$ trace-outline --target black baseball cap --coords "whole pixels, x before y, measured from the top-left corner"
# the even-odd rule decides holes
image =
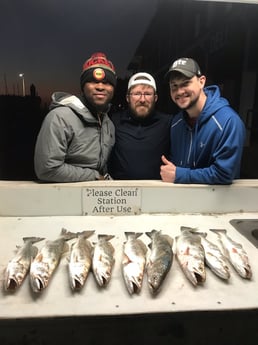
[[[195,76],[199,76],[198,77],[202,75],[200,68],[197,62],[191,58],[179,58],[173,62],[165,76],[165,78],[171,77],[170,76],[172,72],[177,72],[181,73],[188,78],[191,78]]]

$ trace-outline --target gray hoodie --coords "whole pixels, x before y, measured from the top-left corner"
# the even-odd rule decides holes
[[[100,175],[107,173],[107,161],[115,140],[115,131],[113,123],[105,113],[100,124],[99,122],[84,105],[78,97],[65,93],[57,92],[52,95],[51,111],[47,115],[42,124],[35,147],[34,164],[36,174],[39,179],[44,181],[59,182],[65,182],[88,181],[98,179]]]

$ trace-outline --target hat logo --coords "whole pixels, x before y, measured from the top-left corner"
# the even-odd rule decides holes
[[[186,62],[188,61],[181,59],[176,60],[173,64],[172,67],[173,68],[174,68],[178,66],[179,65],[184,65],[182,66],[186,65]]]
[[[105,77],[105,73],[103,69],[101,68],[97,68],[93,70],[93,75],[94,79],[99,80],[103,80]]]

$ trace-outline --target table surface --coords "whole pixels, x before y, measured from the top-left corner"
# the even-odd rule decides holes
[[[18,217],[0,217],[1,248],[0,253],[0,319],[51,317],[64,316],[111,315],[195,311],[247,309],[258,308],[258,252],[255,246],[229,223],[231,219],[258,219],[258,213],[235,213],[231,214],[177,214],[144,214],[136,216],[86,216]],[[215,243],[219,243],[216,234],[209,232],[209,228],[226,228],[229,236],[237,242],[241,243],[248,254],[253,273],[252,280],[246,280],[240,277],[230,265],[231,275],[229,281],[224,281],[216,276],[207,268],[206,283],[195,287],[186,278],[174,256],[172,267],[157,296],[152,296],[148,288],[145,274],[142,290],[139,295],[130,296],[125,286],[122,274],[121,266],[123,250],[123,244],[126,240],[124,232],[129,231],[142,232],[141,240],[147,245],[151,242],[145,232],[155,229],[160,230],[174,238],[180,234],[181,225],[195,227],[202,231],[208,232],[208,238]],[[115,263],[110,284],[105,288],[99,288],[91,271],[83,289],[79,292],[72,292],[68,281],[68,253],[64,254],[56,271],[52,277],[48,287],[38,295],[33,294],[27,277],[21,287],[14,293],[6,293],[3,288],[4,271],[9,260],[14,256],[16,245],[23,244],[22,237],[29,236],[41,236],[52,241],[58,237],[63,227],[70,231],[81,231],[87,229],[95,229],[95,234],[88,239],[93,242],[97,240],[97,235],[102,233],[116,235],[111,241],[115,249]],[[36,244],[39,249],[43,246],[44,241]]]

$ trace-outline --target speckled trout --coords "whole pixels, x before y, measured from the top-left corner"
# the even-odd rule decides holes
[[[247,253],[246,252],[241,244],[236,242],[227,235],[227,231],[224,229],[211,229],[209,230],[217,234],[225,255],[228,259],[238,274],[243,278],[247,279],[251,279],[252,275],[252,272]]]
[[[165,234],[161,234],[161,231],[153,230],[150,232],[146,232],[147,236],[151,238],[152,242],[148,245],[151,250],[150,254],[147,259],[146,268],[148,284],[150,290],[154,295],[160,290],[162,283],[167,275],[171,267],[173,260],[173,250],[172,252],[173,239],[169,236]]]
[[[181,234],[175,238],[176,242],[176,257],[184,273],[194,286],[198,285],[197,284],[205,282],[206,278],[205,263],[205,256],[204,249],[201,243],[201,237],[194,234],[186,227],[181,227]]]
[[[94,276],[97,282],[100,287],[107,286],[111,278],[113,266],[115,262],[114,256],[115,250],[113,246],[109,241],[115,237],[114,235],[98,234],[98,241],[95,245],[94,248],[92,264],[92,268]]]
[[[94,234],[95,230],[86,230],[78,234],[77,238],[71,246],[69,261],[68,268],[70,285],[72,290],[80,290],[84,285],[88,276],[88,274],[91,268],[92,262],[93,247],[91,243],[87,238],[88,238]]]
[[[201,243],[204,249],[205,255],[205,262],[206,264],[211,270],[214,273],[219,277],[226,280],[230,278],[230,270],[228,264],[228,260],[217,245],[207,239],[207,233],[205,232],[199,232],[197,228],[189,228],[190,231],[194,234],[201,237]]]
[[[17,246],[17,252],[13,259],[9,261],[5,271],[4,286],[6,291],[14,291],[21,286],[21,285],[29,271],[31,263],[37,254],[38,248],[32,244],[39,242],[45,239],[44,238],[38,237],[24,237],[23,239],[24,243],[23,246]]]
[[[65,229],[62,229],[61,233],[58,239],[52,241],[48,240],[38,253],[34,259],[31,264],[30,271],[30,280],[31,286],[33,291],[38,293],[45,289],[48,285],[51,277],[53,273],[57,267],[60,261],[61,257],[64,252],[69,251],[69,245],[65,242],[71,239],[76,237],[78,235],[75,233],[69,232]]]
[[[123,274],[126,286],[130,294],[138,293],[141,291],[146,260],[147,247],[139,238],[143,233],[125,232],[127,240],[124,244],[122,266],[123,270]]]

